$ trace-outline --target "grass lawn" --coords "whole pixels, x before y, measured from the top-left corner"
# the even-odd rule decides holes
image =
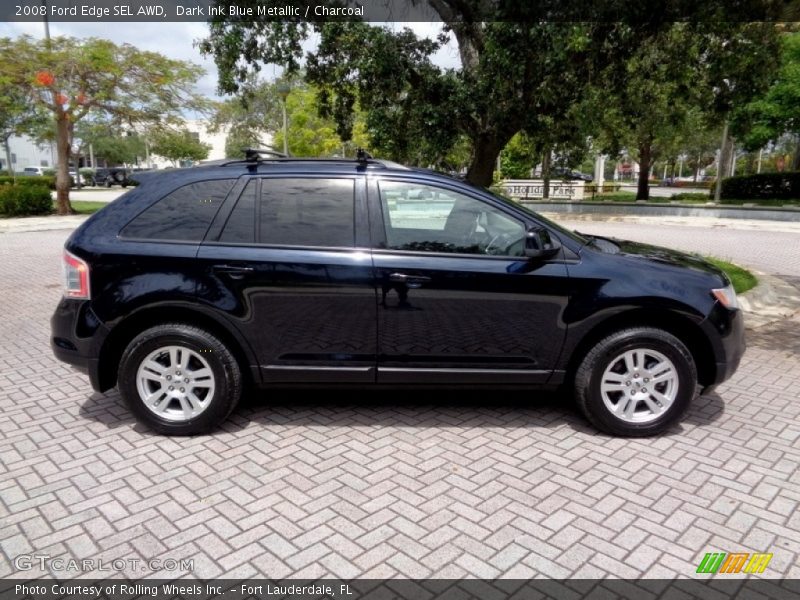
[[[84,201],[71,201],[71,204],[76,213],[81,214],[92,214],[96,212],[109,204],[106,202]],[[55,209],[55,203],[54,206]]]
[[[705,255],[704,259],[713,264],[722,270],[727,274],[731,281],[737,294],[739,294],[754,288],[758,282],[757,278],[749,271],[733,263]]]

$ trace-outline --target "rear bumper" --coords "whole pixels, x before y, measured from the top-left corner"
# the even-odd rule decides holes
[[[92,386],[95,390],[100,391],[99,374],[99,349],[107,331],[94,314],[91,309],[88,301],[62,298],[51,318],[51,347],[56,358],[88,374]]]

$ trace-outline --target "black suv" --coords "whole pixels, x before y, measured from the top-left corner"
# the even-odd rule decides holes
[[[141,184],[91,217],[65,242],[65,294],[52,319],[52,347],[58,358],[87,371],[94,390],[105,391],[116,385],[133,413],[153,428],[166,434],[194,434],[211,430],[229,415],[248,386],[279,384],[375,384],[393,386],[482,385],[497,389],[505,385],[572,389],[580,409],[595,426],[612,434],[641,436],[661,432],[679,419],[697,393],[732,376],[744,350],[742,317],[731,284],[722,272],[697,257],[657,247],[582,235],[563,228],[501,196],[437,173],[376,160],[252,159],[136,177]]]
[[[130,170],[123,168],[116,168],[97,168],[92,178],[94,186],[101,186],[110,187],[113,185],[121,185],[122,187],[126,187],[132,183],[129,178]]]

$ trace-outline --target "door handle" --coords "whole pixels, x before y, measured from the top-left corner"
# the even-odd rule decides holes
[[[226,274],[233,279],[242,279],[246,274],[254,271],[253,267],[233,265],[222,264],[220,265],[214,265],[213,270],[217,272]]]
[[[397,283],[403,283],[408,287],[413,289],[421,287],[422,285],[431,281],[430,277],[418,275],[410,275],[403,273],[391,273],[389,276],[389,281]]]

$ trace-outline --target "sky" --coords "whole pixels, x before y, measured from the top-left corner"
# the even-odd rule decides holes
[[[76,23],[50,22],[50,36],[96,37],[108,39],[116,43],[129,43],[143,50],[159,52],[170,58],[190,61],[203,67],[207,73],[198,82],[198,92],[212,99],[221,99],[217,94],[217,72],[212,58],[204,58],[194,46],[194,42],[205,37],[208,32],[207,24],[201,22],[141,23],[118,23],[84,22]],[[14,37],[25,34],[40,38],[44,37],[44,25],[40,22],[1,22],[0,27],[0,37]],[[460,65],[457,47],[452,40],[449,45],[440,49],[432,59],[437,65],[447,68],[454,68]],[[400,29],[405,26],[412,28],[417,35],[432,38],[439,32],[441,23],[389,23],[389,27]],[[268,66],[261,72],[268,80],[281,73],[280,68]],[[315,43],[313,39],[306,44],[309,50]]]

